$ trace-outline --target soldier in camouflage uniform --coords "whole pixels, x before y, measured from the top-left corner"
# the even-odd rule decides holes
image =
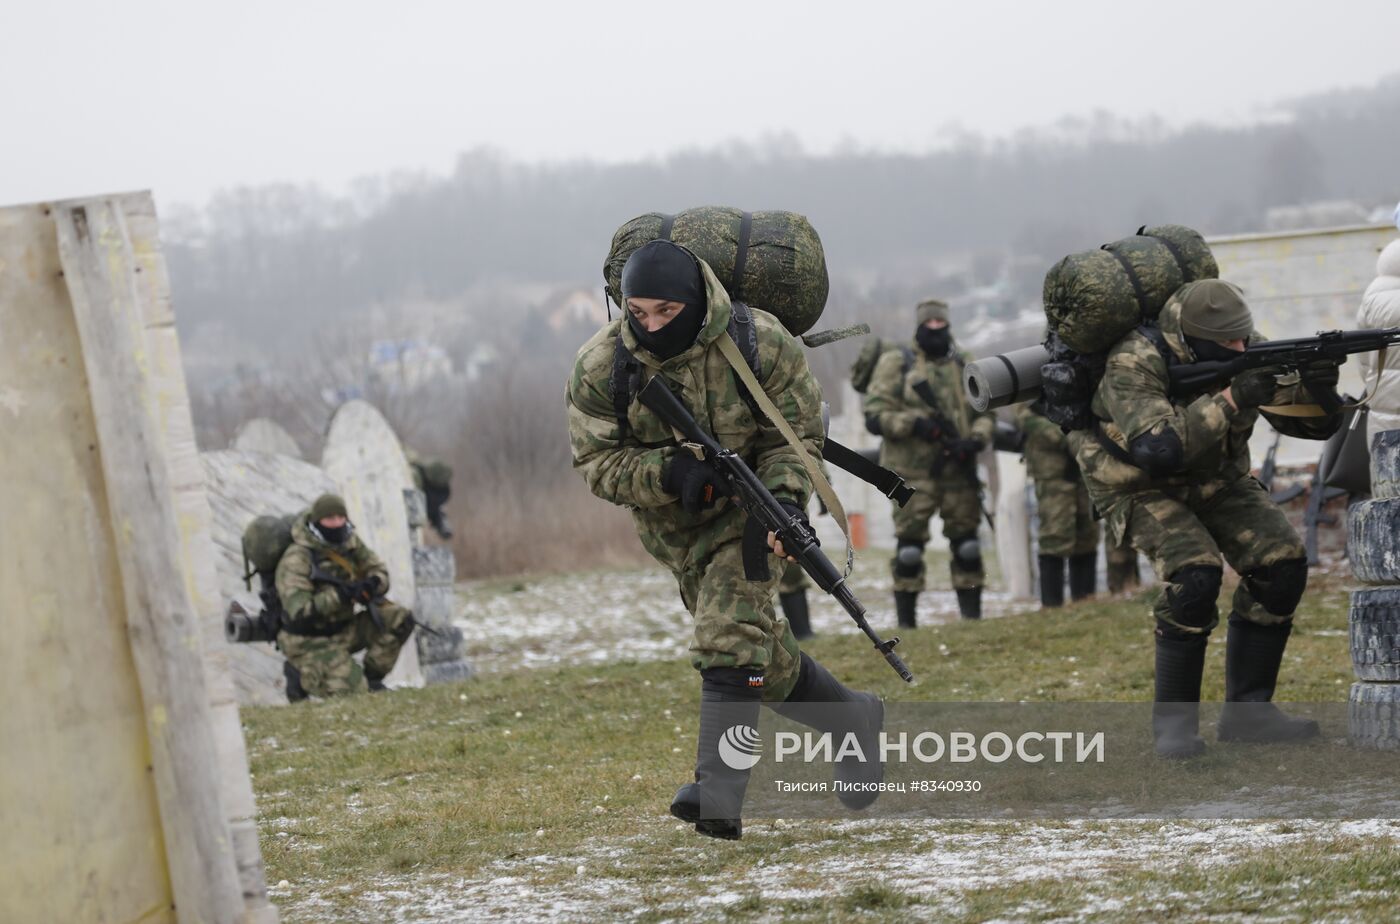
[[[355,535],[342,498],[329,494],[320,496],[307,512],[297,517],[292,528],[292,543],[284,553],[276,569],[276,588],[286,615],[276,641],[288,662],[289,699],[295,697],[294,684],[306,694],[324,697],[384,689],[383,679],[392,670],[400,650],[415,625],[410,611],[384,598],[389,589],[389,574],[382,560]],[[351,655],[363,650],[365,654],[363,669]],[[378,614],[379,625],[368,608],[373,605]]]
[[[424,456],[409,448],[404,448],[416,488],[424,493],[426,510],[429,523],[443,540],[452,539],[453,532],[444,508],[451,495],[452,467],[440,459]]]
[[[1247,712],[1239,703],[1270,703],[1294,614],[1307,582],[1306,551],[1291,525],[1251,474],[1248,439],[1261,412],[1278,431],[1301,438],[1324,439],[1339,426],[1340,414],[1323,415],[1315,403],[1318,394],[1335,397],[1337,365],[1323,361],[1304,370],[1303,382],[1276,369],[1245,370],[1226,387],[1187,397],[1170,397],[1168,365],[1229,358],[1258,336],[1240,289],[1220,280],[1203,280],[1183,286],[1163,308],[1156,327],[1143,327],[1121,339],[1109,352],[1105,374],[1092,400],[1096,429],[1074,432],[1071,441],[1090,493],[1115,542],[1127,541],[1148,557],[1166,586],[1155,607],[1156,672],[1154,734],[1159,755],[1190,758],[1205,749],[1198,732],[1198,702],[1208,636],[1218,623],[1217,605],[1225,561],[1242,576],[1232,601],[1226,646],[1226,702],[1217,732],[1220,740],[1277,741],[1317,735],[1317,723],[1289,717],[1270,704]]]
[[[974,411],[965,399],[962,377],[964,365],[971,359],[952,339],[947,304],[931,298],[916,306],[918,325],[911,348],[883,352],[870,379],[864,406],[868,428],[883,435],[880,463],[901,475],[917,491],[906,506],[893,508],[897,548],[891,562],[897,617],[900,626],[915,627],[917,596],[925,587],[924,547],[929,539],[928,521],[936,512],[943,518],[943,530],[952,550],[951,575],[963,618],[981,618],[981,591],[986,580],[977,533],[982,515],[976,458],[991,442],[995,422],[992,413]]]
[[[652,377],[661,375],[700,423],[723,445],[743,457],[773,494],[796,514],[804,511],[812,485],[799,451],[819,459],[822,440],[821,394],[797,342],[771,314],[734,305],[708,265],[675,243],[654,240],[637,250],[624,266],[620,284],[625,317],[604,327],[581,348],[566,392],[573,462],[597,497],[630,509],[645,549],[675,575],[683,602],[694,620],[690,660],[702,677],[701,710],[695,779],[678,791],[670,812],[709,836],[733,839],[741,835],[740,811],[749,771],[728,767],[719,754],[720,737],[731,724],[756,725],[760,701],[781,709],[786,702],[862,703],[863,734],[877,734],[884,714],[878,696],[848,690],[800,649],[789,625],[773,608],[778,573],[763,581],[746,579],[741,549],[746,517],[727,496],[718,496],[719,477],[711,466],[677,444],[674,433],[631,394],[619,396],[614,371],[621,360],[637,390]],[[756,419],[718,342],[748,323],[756,334],[760,384],[800,438],[801,448],[792,447],[768,421]],[[881,766],[873,761],[864,772],[882,774]]]
[[[1071,600],[1079,600],[1096,593],[1098,548],[1100,528],[1065,432],[1044,416],[1040,401],[1018,405],[1014,413],[1017,424],[1026,435],[1022,454],[1036,493],[1038,517],[1038,560],[1042,607],[1052,609],[1063,605],[1067,562]],[[1106,553],[1109,589],[1115,594],[1138,584],[1137,553],[1130,548],[1120,548],[1110,543]]]

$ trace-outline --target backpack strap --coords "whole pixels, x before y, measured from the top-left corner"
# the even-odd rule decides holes
[[[752,227],[752,212],[742,212],[740,230],[737,243],[735,260],[729,293],[732,301],[737,302],[744,302],[743,285]]]
[[[1146,225],[1138,229],[1136,236],[1148,237],[1158,241],[1166,247],[1176,263],[1184,282],[1189,279],[1188,265],[1184,255],[1174,242],[1165,237],[1146,233]]]
[[[1162,356],[1168,367],[1179,364],[1179,360],[1168,344],[1163,331],[1156,324],[1148,323],[1142,323],[1134,330],[1152,343]]]
[[[1131,262],[1121,253],[1113,249],[1111,244],[1104,244],[1101,249],[1111,254],[1121,265],[1128,277],[1134,292],[1135,298],[1139,308],[1139,318],[1145,323],[1148,319],[1148,313],[1146,309],[1146,296],[1143,284]]]
[[[632,401],[640,388],[640,365],[624,344],[620,328],[615,343],[614,357],[609,380],[609,390],[619,431],[619,439],[625,438],[629,432],[628,410]]]
[[[663,219],[662,224],[658,233],[658,239],[670,241],[673,227],[676,215],[671,214],[663,214]]]

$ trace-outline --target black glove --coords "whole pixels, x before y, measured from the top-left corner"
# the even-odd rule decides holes
[[[1334,393],[1340,377],[1340,364],[1332,360],[1315,360],[1299,369],[1300,378],[1303,384],[1315,398],[1319,392],[1326,394]]]
[[[1278,391],[1277,377],[1283,371],[1278,367],[1264,367],[1262,368],[1248,369],[1235,376],[1230,385],[1231,394],[1237,407],[1241,409],[1252,409],[1270,403]]]
[[[985,443],[979,439],[969,438],[949,441],[947,448],[949,456],[959,463],[968,463],[975,459],[977,455],[981,453],[985,447]]]
[[[785,512],[799,520],[802,524],[812,535],[816,539],[815,531],[811,529],[810,521],[806,509],[789,498],[783,497],[775,497]],[[792,554],[791,550],[785,548],[785,552]],[[819,539],[815,544],[820,545]]]
[[[677,496],[686,512],[695,514],[713,505],[717,497],[716,490],[720,483],[716,470],[707,462],[696,459],[689,451],[683,450],[675,455],[663,471],[662,486],[666,492]]]
[[[913,427],[913,435],[917,438],[932,442],[936,441],[942,436],[942,429],[932,417],[922,417],[915,421]]]
[[[351,585],[351,595],[355,601],[365,604],[369,603],[381,594],[381,582],[377,576],[371,575]]]

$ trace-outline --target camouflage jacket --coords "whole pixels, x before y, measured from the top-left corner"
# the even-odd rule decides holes
[[[314,582],[311,577],[313,566],[340,580],[352,582],[374,575],[381,581],[381,593],[387,593],[389,586],[389,572],[380,558],[353,533],[344,546],[332,546],[317,538],[308,527],[309,510],[296,518],[292,528],[292,543],[284,553],[276,569],[275,581],[278,594],[286,613],[295,620],[310,620],[313,627],[320,628],[350,620],[354,614],[354,603],[343,600],[337,588],[327,583]]]
[[[1125,453],[1129,442],[1144,434],[1173,430],[1183,446],[1184,466],[1180,473],[1153,480],[1144,470],[1115,457],[1092,431],[1077,431],[1071,442],[1095,504],[1117,531],[1122,529],[1112,508],[1123,506],[1116,502],[1144,489],[1173,485],[1193,485],[1209,491],[1213,483],[1227,484],[1251,472],[1248,441],[1261,410],[1233,408],[1223,396],[1223,385],[1191,399],[1169,397],[1168,361],[1146,335],[1136,330],[1119,341],[1109,352],[1105,373],[1093,399],[1093,413],[1102,423],[1102,435]],[[1283,435],[1323,440],[1336,429],[1337,417],[1284,417],[1264,410],[1261,414]],[[1158,325],[1176,362],[1195,362],[1180,327],[1181,303],[1172,298],[1158,317]],[[1283,378],[1271,406],[1312,403],[1312,398],[1295,377]],[[1250,342],[1262,339],[1256,331]]]
[[[881,463],[908,478],[926,479],[942,454],[941,444],[916,437],[912,433],[917,420],[935,412],[914,389],[921,383],[928,382],[937,401],[939,411],[957,430],[956,438],[976,438],[990,446],[994,427],[994,416],[989,412],[975,412],[966,401],[962,379],[964,366],[972,358],[954,346],[949,358],[929,359],[916,344],[911,344],[914,359],[906,375],[904,368],[906,354],[901,350],[888,350],[880,357],[870,381],[864,404],[865,416],[877,418],[882,434]]]
[[[643,382],[659,374],[680,388],[680,398],[701,425],[719,442],[745,459],[774,494],[805,506],[811,492],[811,481],[796,451],[766,419],[757,420],[739,391],[734,371],[717,346],[718,338],[727,337],[731,311],[729,297],[707,264],[701,262],[708,295],[707,318],[695,344],[679,355],[663,361],[639,345],[625,319],[614,321],[595,334],[579,351],[566,395],[573,462],[597,497],[631,509],[644,547],[658,560],[677,571],[704,565],[716,547],[742,535],[744,517],[726,497],[697,514],[690,514],[662,487],[663,471],[679,449],[673,432],[633,396],[627,412],[627,433],[621,435],[609,386],[618,335],[642,367]],[[752,309],[757,336],[761,383],[814,460],[819,460],[823,438],[820,388],[809,370],[800,345],[770,313]]]
[[[1018,427],[1025,433],[1023,456],[1029,477],[1035,481],[1052,480],[1078,479],[1079,474],[1067,435],[1061,428],[1040,413],[1036,402],[1025,402],[1014,407],[1013,418]]]

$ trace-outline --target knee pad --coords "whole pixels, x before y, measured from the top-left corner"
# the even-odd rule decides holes
[[[974,535],[949,540],[955,566],[968,571],[979,570],[982,566],[982,560],[979,539]]]
[[[1291,616],[1296,608],[1306,587],[1308,574],[1307,562],[1305,558],[1284,559],[1249,571],[1243,576],[1252,598],[1266,611],[1275,616]]]
[[[1204,629],[1211,624],[1216,614],[1216,602],[1221,586],[1223,571],[1219,566],[1189,565],[1179,570],[1169,577],[1170,585],[1166,591],[1167,603],[1176,621],[1184,626]]]
[[[923,545],[910,542],[906,540],[899,540],[895,554],[893,570],[896,576],[903,577],[917,577],[924,570]]]

